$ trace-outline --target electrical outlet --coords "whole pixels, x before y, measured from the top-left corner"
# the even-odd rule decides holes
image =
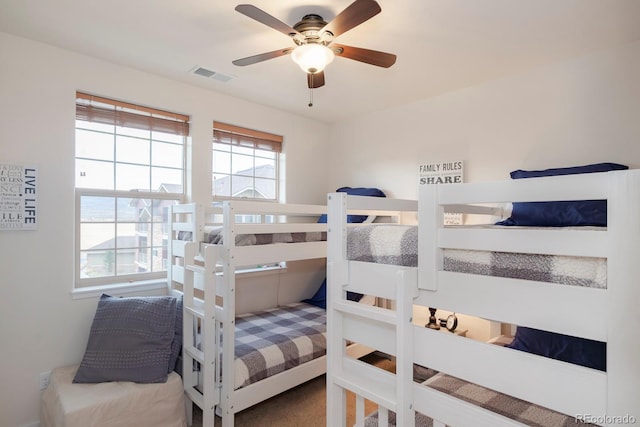
[[[47,387],[48,386],[51,374],[51,371],[46,371],[48,372],[44,372],[40,373],[39,381],[40,387],[40,391],[44,391]]]

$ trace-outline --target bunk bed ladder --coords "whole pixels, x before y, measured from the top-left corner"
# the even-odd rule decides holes
[[[168,223],[169,235],[168,256],[167,275],[169,282],[169,287],[171,290],[175,289],[174,284],[174,277],[181,274],[183,267],[174,263],[176,257],[180,258],[184,257],[183,247],[179,246],[178,252],[174,242],[183,242],[178,238],[179,234],[184,232],[191,233],[191,240],[195,242],[196,236],[200,236],[202,233],[198,226],[202,212],[202,207],[195,203],[185,204],[169,205]],[[182,283],[182,278],[177,282]]]
[[[203,254],[204,265],[195,265],[195,258],[197,243],[192,242],[185,244],[184,269],[183,332],[184,336],[183,359],[183,379],[186,396],[203,410],[203,425],[214,425],[215,407],[220,402],[219,375],[216,368],[219,364],[219,334],[216,320],[215,303],[206,304],[195,297],[195,289],[203,290],[205,295],[214,295],[211,301],[215,302],[215,266],[220,252],[219,248],[213,245],[205,245]]]
[[[396,413],[396,425],[413,427],[415,419],[412,404],[412,377],[413,373],[412,354],[412,340],[406,338],[412,333],[412,297],[415,293],[416,280],[408,270],[397,275],[396,287],[397,291],[396,309],[392,311],[375,307],[363,306],[356,303],[330,297],[329,318],[328,323],[329,337],[339,337],[328,344],[329,358],[328,386],[332,389],[328,398],[328,425],[342,425],[346,416],[344,405],[344,390],[351,390],[356,396],[356,426],[364,425],[364,400],[369,400],[378,404],[378,414],[381,425],[386,425],[389,409]],[[359,330],[365,346],[370,346],[395,357],[396,367],[396,374],[392,375],[366,363],[349,357],[345,353],[343,340],[345,331],[351,339],[354,330]],[[387,325],[381,328],[392,331],[393,338],[384,334],[372,336],[371,331],[359,327],[372,324]],[[333,264],[328,269],[333,271]]]
[[[349,282],[349,268],[346,254],[347,244],[347,226],[345,220],[348,210],[348,197],[344,194],[334,193],[329,195],[328,212],[327,317],[327,426],[346,426],[346,389],[356,393],[356,426],[364,426],[364,404],[365,398],[378,404],[379,425],[387,425],[390,409],[396,413],[396,425],[414,427],[415,415],[412,404],[412,382],[413,374],[412,351],[412,340],[407,338],[412,332],[413,298],[417,297],[417,270],[399,270],[388,285],[396,288],[396,311],[364,306],[347,300],[344,286]],[[396,375],[346,356],[345,341],[349,332],[363,338],[366,344],[396,357]],[[388,336],[360,329],[368,323],[387,324],[380,330],[392,330],[393,337],[390,341]]]

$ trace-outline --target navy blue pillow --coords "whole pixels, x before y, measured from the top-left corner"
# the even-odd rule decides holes
[[[314,296],[310,299],[306,299],[301,302],[303,302],[314,305],[321,308],[326,309],[326,277],[317,291]],[[347,294],[347,299],[349,300],[358,302],[363,296],[363,294],[356,293],[348,291]]]
[[[606,371],[606,343],[587,339],[554,333],[526,327],[518,327],[513,342],[507,346],[507,347],[543,356],[579,365],[603,371]]]
[[[345,192],[350,195],[363,196],[386,197],[384,192],[376,188],[362,188],[342,187],[338,189],[337,188],[336,192]],[[347,223],[361,223],[365,221],[368,216],[364,215],[347,215]],[[318,223],[327,223],[327,216],[328,215],[324,214],[318,219]]]
[[[516,179],[536,177],[555,176],[577,174],[589,173],[606,172],[616,170],[624,170],[628,169],[628,166],[614,163],[598,163],[589,165],[563,168],[554,168],[543,170],[532,170],[534,171],[518,170],[512,171],[510,175],[512,179]]]
[[[606,200],[583,200],[578,201],[532,202],[514,202],[510,218],[497,223],[497,225],[514,226],[535,226],[550,227],[573,226],[607,226],[607,205]],[[599,172],[628,169],[628,166],[612,163],[601,163],[583,166],[530,171],[516,170],[511,172],[511,179],[517,179]]]
[[[301,301],[324,309],[326,309],[326,279],[324,279],[321,285],[314,295],[311,299],[306,299]]]

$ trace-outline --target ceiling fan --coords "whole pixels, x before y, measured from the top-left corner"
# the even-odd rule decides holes
[[[361,24],[381,12],[381,8],[375,0],[356,0],[336,16],[331,22],[327,23],[320,15],[314,14],[305,15],[301,20],[292,27],[284,23],[253,5],[245,4],[238,5],[235,10],[292,38],[296,46],[276,50],[236,60],[232,63],[238,66],[244,66],[286,55],[291,53],[293,59],[307,75],[308,88],[313,89],[325,85],[324,68],[334,59],[335,55],[369,64],[387,68],[393,65],[396,60],[396,55],[388,53],[333,43],[334,38]]]

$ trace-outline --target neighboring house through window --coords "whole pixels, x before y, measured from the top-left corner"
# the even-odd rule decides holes
[[[76,155],[75,159],[76,179],[76,212],[75,287],[84,287],[136,282],[166,278],[168,206],[180,202],[184,197],[185,149],[189,128],[189,117],[182,115],[78,92],[76,96]]]
[[[277,135],[218,122],[213,123],[213,152],[212,165],[213,195],[214,199],[228,199],[237,198],[272,201],[278,201],[278,176],[279,154],[282,149],[283,137]]]

